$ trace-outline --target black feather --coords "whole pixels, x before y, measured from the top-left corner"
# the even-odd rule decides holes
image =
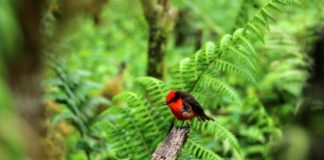
[[[184,107],[190,107],[197,115],[198,120],[204,121],[207,120],[213,120],[213,119],[205,114],[204,111],[199,103],[194,97],[187,93],[182,91],[176,91],[176,97],[182,98],[184,103]]]

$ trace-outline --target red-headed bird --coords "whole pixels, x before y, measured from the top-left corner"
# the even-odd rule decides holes
[[[168,94],[166,98],[166,103],[165,103],[171,110],[174,115],[177,119],[182,121],[194,119],[192,118],[196,117],[202,121],[209,120],[213,120],[213,119],[207,116],[201,106],[194,97],[187,93],[182,91],[177,91],[173,90],[168,93]]]

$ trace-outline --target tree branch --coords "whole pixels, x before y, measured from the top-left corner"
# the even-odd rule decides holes
[[[155,151],[152,156],[152,159],[150,160],[176,160],[176,159],[179,154],[189,135],[189,129],[191,129],[187,127],[183,128],[176,128],[174,126],[166,138],[164,139],[163,144],[160,145]]]

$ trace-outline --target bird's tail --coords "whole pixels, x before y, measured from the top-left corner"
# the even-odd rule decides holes
[[[208,116],[204,113],[202,114],[197,115],[198,119],[202,121],[206,121],[207,119],[207,121],[212,120],[213,122],[214,119]]]

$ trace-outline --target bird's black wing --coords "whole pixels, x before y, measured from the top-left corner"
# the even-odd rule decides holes
[[[194,97],[189,94],[185,92],[180,91],[180,95],[181,95],[184,101],[184,107],[191,107],[191,108],[197,115],[198,119],[203,121],[208,120],[213,120],[213,119],[207,116],[204,112],[204,111],[201,106]]]

